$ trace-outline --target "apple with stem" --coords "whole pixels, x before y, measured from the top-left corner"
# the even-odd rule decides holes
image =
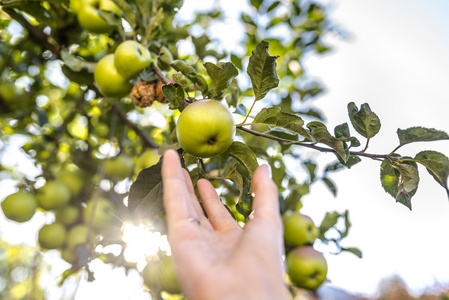
[[[313,244],[314,240],[318,237],[319,229],[315,225],[312,220],[309,216],[304,215],[297,211],[293,212],[288,210],[282,217],[284,226],[284,240],[292,246],[296,247],[308,244]]]
[[[120,9],[113,1],[109,0],[82,0],[78,4],[75,0],[71,0],[75,2],[71,5],[71,9],[77,12],[78,21],[83,28],[90,32],[95,33],[107,33],[112,30],[115,26],[110,25],[107,21],[100,16],[99,12],[102,10],[113,12],[118,16],[120,16]]]
[[[311,246],[302,246],[294,249],[287,254],[286,263],[287,261],[287,272],[292,283],[298,287],[310,290],[315,290],[322,285],[322,284],[326,279],[328,269],[326,261],[322,253],[318,252]]]
[[[151,58],[149,50],[137,41],[129,40],[121,43],[116,49],[114,53],[115,57],[114,58],[115,67],[120,74],[126,78],[130,79],[135,77],[141,73],[145,68],[149,67],[151,62]]]
[[[114,59],[114,54],[109,54],[101,58],[99,62],[98,62],[94,72],[94,77],[95,81],[103,95],[108,97],[119,98],[124,97],[129,94],[132,88],[132,84],[130,83],[128,78],[119,73],[115,66]]]
[[[178,141],[181,147],[188,153],[194,156],[202,158],[207,158],[219,155],[226,151],[232,144],[236,128],[233,117],[228,108],[221,103],[215,100],[200,100],[194,102],[186,107],[182,112],[177,122],[176,131]]]

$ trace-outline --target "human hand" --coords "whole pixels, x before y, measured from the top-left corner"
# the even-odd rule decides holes
[[[288,293],[283,280],[283,268],[281,257],[283,253],[282,224],[279,212],[277,187],[270,178],[268,166],[264,165],[258,167],[254,174],[252,184],[254,218],[248,221],[244,229],[239,226],[221,202],[213,186],[206,179],[200,179],[197,184],[202,204],[207,215],[206,217],[196,196],[188,172],[181,168],[179,157],[175,151],[169,150],[164,153],[162,169],[164,200],[168,226],[168,236],[177,274],[184,294],[189,299],[201,300],[234,299],[288,299]]]

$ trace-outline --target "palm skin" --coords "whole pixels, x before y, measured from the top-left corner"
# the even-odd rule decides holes
[[[206,180],[202,179],[198,181],[197,185],[202,203],[208,217],[203,212],[195,193],[187,171],[182,170],[177,152],[169,150],[164,153],[162,173],[164,193],[164,204],[167,216],[169,239],[176,269],[183,292],[188,299],[287,299],[287,290],[283,281],[283,267],[281,259],[283,253],[282,238],[282,223],[279,213],[277,188],[269,176],[268,166],[260,166],[254,174],[252,190],[256,195],[253,200],[254,218],[249,221],[243,230],[236,222],[225,208],[212,185]],[[189,221],[189,218],[197,218],[201,223]]]

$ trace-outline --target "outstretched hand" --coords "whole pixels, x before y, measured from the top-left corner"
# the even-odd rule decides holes
[[[258,167],[253,176],[252,191],[255,195],[253,201],[254,218],[248,221],[244,229],[239,226],[221,202],[212,184],[203,178],[198,181],[197,185],[202,204],[207,215],[205,215],[196,196],[188,172],[181,167],[179,156],[176,151],[169,150],[164,153],[162,169],[164,200],[168,226],[168,236],[176,269],[183,292],[188,299],[202,300],[221,299],[287,299],[287,291],[283,279],[283,268],[281,257],[283,253],[282,232],[282,223],[279,213],[277,187],[270,178],[268,166],[264,165]]]

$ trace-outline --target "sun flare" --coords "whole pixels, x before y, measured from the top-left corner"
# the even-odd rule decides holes
[[[141,224],[137,226],[130,223],[125,223],[122,228],[123,236],[122,234],[122,239],[127,245],[124,253],[125,259],[129,262],[134,262],[140,265],[146,265],[146,257],[156,255],[158,251],[170,252],[170,250],[166,235],[163,235],[159,232],[153,230],[153,228]]]

